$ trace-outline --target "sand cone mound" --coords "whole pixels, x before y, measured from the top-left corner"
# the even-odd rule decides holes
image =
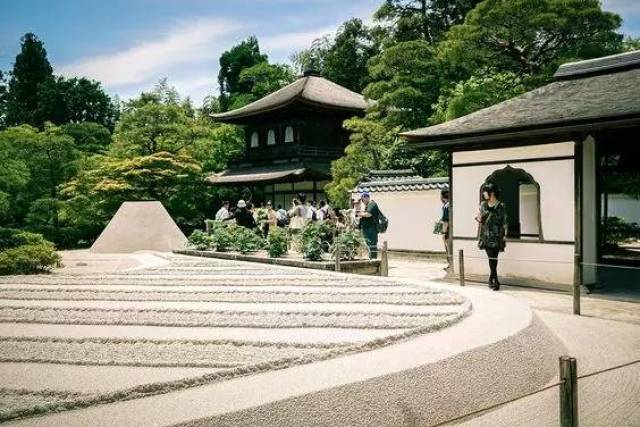
[[[89,251],[96,253],[125,253],[143,250],[149,250],[166,252],[185,248],[188,240],[175,223],[161,203],[157,201],[147,201],[143,202],[124,202],[98,238]]]

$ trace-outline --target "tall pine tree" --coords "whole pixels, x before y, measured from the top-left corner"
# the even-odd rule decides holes
[[[52,68],[47,58],[47,53],[41,41],[32,33],[27,33],[22,38],[21,52],[17,55],[14,66],[9,79],[6,101],[6,114],[5,121],[7,126],[17,125],[25,123],[40,127],[43,125],[44,120],[38,112],[39,90],[39,85],[52,77]]]

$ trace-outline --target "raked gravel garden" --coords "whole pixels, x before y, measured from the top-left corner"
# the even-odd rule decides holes
[[[66,272],[33,276],[7,276],[0,278],[0,422],[176,391],[210,383],[374,349],[452,325],[471,312],[471,302],[466,298],[448,290],[414,286],[392,279],[332,273],[259,264],[162,254],[163,266],[98,273]]]

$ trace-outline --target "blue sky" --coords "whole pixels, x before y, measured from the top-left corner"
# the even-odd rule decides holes
[[[108,92],[126,99],[152,87],[160,78],[165,77],[184,95],[190,96],[198,104],[207,93],[217,92],[218,57],[224,51],[253,33],[258,37],[262,49],[273,62],[288,62],[292,53],[308,46],[315,38],[334,31],[339,24],[354,16],[370,22],[371,15],[383,0],[76,0],[0,0],[0,70],[10,70],[19,49],[19,38],[26,32],[34,32],[43,40],[55,73],[71,76],[85,76],[101,81]],[[640,37],[640,0],[603,0],[604,8],[618,13],[624,18],[623,33]]]

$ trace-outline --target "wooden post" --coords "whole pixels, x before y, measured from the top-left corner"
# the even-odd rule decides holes
[[[381,276],[388,277],[388,244],[386,240],[383,243],[381,253],[380,274]]]
[[[460,286],[465,286],[465,282],[464,261],[464,252],[461,248],[459,251],[459,280]]]
[[[582,239],[583,233],[582,225],[583,207],[583,149],[582,140],[575,141],[574,152],[574,235],[574,268],[573,291],[573,312],[576,316],[581,314],[580,303],[580,288],[582,284],[582,263],[583,243]]]
[[[580,302],[581,295],[582,273],[582,267],[581,258],[580,254],[576,253],[574,257],[574,272],[573,295],[573,315],[581,315],[581,300]]]
[[[336,272],[340,272],[341,270],[341,252],[339,244],[336,241],[335,246],[336,244],[335,257],[335,270]]]
[[[211,230],[210,228],[210,224],[209,221],[205,220],[204,223],[205,221],[205,228],[206,234],[210,234]]]
[[[560,427],[578,427],[578,401],[577,378],[577,365],[575,357],[563,356],[559,360],[559,378],[561,382],[559,390],[560,396]]]

